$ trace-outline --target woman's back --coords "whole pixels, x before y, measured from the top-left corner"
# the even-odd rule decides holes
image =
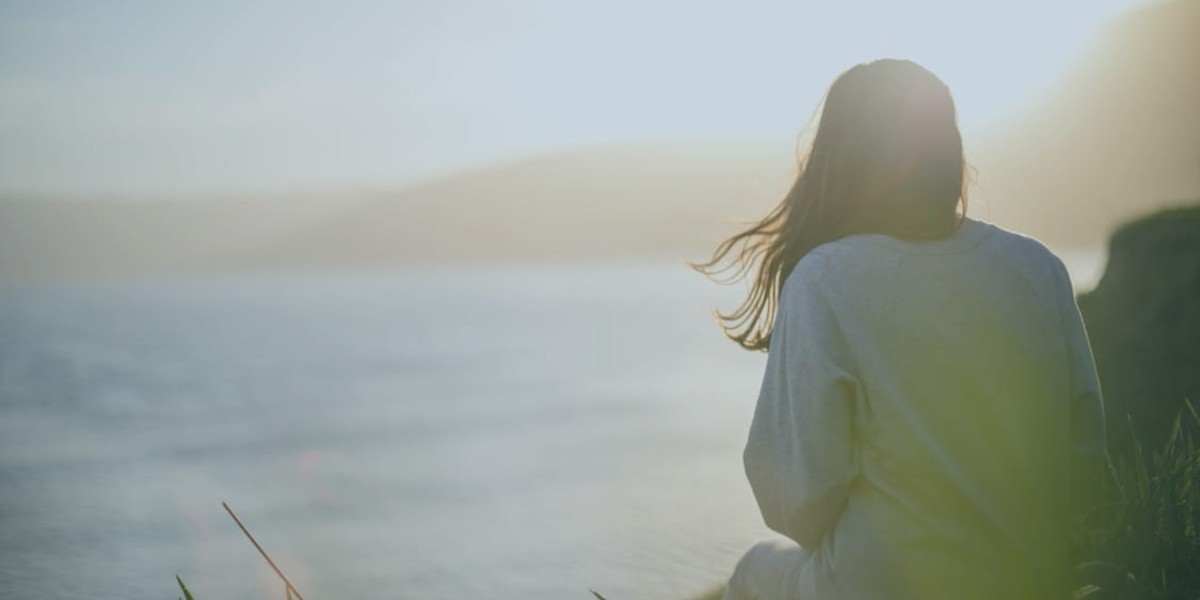
[[[1099,454],[1099,389],[1067,275],[1060,261],[1035,241],[968,218],[951,238],[913,243],[882,235],[853,235],[818,247],[799,262],[784,286],[760,398],[745,455],[748,476],[769,525],[801,543],[813,553],[799,583],[809,596],[865,598],[1011,597],[1045,593],[1065,571],[1073,430],[1080,458]]]

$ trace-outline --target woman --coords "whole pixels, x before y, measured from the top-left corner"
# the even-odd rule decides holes
[[[881,599],[1068,598],[1067,525],[1077,503],[1093,495],[1103,451],[1103,416],[1099,386],[1086,336],[1064,264],[1037,241],[967,217],[964,190],[966,164],[949,89],[931,73],[910,61],[881,60],[853,67],[837,78],[827,93],[811,149],[789,194],[760,222],[724,242],[699,270],[713,277],[732,268],[735,280],[753,273],[749,295],[735,311],[720,315],[727,335],[747,350],[768,350],[767,366],[744,455],[747,476],[766,524],[791,540],[757,545],[738,563],[726,593],[726,599]]]

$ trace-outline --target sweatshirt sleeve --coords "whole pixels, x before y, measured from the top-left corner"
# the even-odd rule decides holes
[[[1059,262],[1061,310],[1070,375],[1070,403],[1071,417],[1070,446],[1072,457],[1072,506],[1081,507],[1097,500],[1102,487],[1106,441],[1105,418],[1100,384],[1087,332],[1074,296],[1066,269]]]
[[[747,476],[766,525],[809,549],[815,547],[838,520],[858,471],[852,436],[853,410],[858,384],[845,365],[844,342],[837,326],[833,309],[824,292],[819,270],[814,266],[821,257],[811,255],[800,262],[784,286],[770,344],[766,369],[743,458]]]

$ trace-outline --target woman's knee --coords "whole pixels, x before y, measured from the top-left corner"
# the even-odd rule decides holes
[[[803,550],[794,543],[772,540],[760,542],[751,547],[739,560],[730,579],[725,598],[729,600],[769,599],[777,596],[784,582],[797,571],[803,556]]]
[[[782,553],[786,553],[788,549],[786,544],[777,540],[768,540],[766,541],[761,541],[752,546],[739,560],[735,568],[735,572],[740,570],[742,571],[755,569],[754,566],[769,562],[775,557]]]

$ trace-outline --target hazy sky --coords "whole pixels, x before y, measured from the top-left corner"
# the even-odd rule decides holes
[[[280,191],[347,186],[392,187],[469,166],[570,146],[616,141],[681,138],[790,138],[804,123],[832,77],[856,62],[884,56],[913,57],[946,80],[957,98],[964,129],[993,126],[1034,98],[1081,50],[1105,19],[1142,3],[1136,0],[1010,0],[985,4],[961,0],[867,1],[539,0],[403,0],[391,2],[214,1],[8,1],[0,4],[0,194],[186,196],[242,191]]]

